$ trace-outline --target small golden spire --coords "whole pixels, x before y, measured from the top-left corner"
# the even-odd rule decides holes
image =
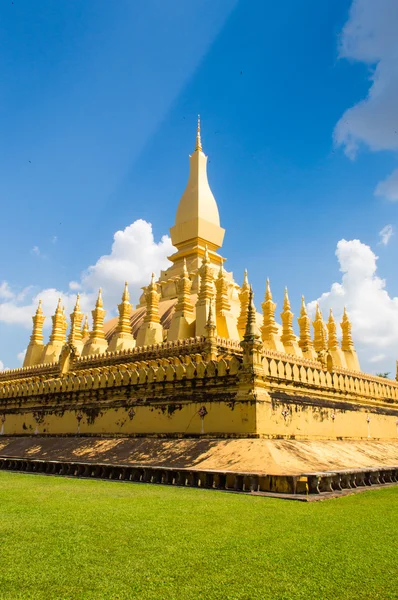
[[[237,326],[240,337],[242,339],[245,333],[249,305],[250,299],[250,287],[248,279],[248,274],[247,269],[245,269],[243,283],[240,290],[239,294],[240,308],[240,312],[237,323]]]
[[[274,336],[278,337],[278,329],[275,320],[275,314],[276,304],[272,300],[272,296],[269,279],[267,277],[266,284],[266,289],[264,302],[262,303],[263,317],[263,324],[261,328],[263,342],[269,342]]]
[[[215,283],[216,289],[216,313],[217,317],[231,310],[231,307],[228,296],[229,288],[229,283],[225,274],[223,267],[223,261],[221,260],[219,272],[217,279]]]
[[[105,340],[104,326],[104,320],[106,312],[103,308],[102,290],[100,287],[99,291],[98,296],[96,303],[95,308],[92,312],[93,324],[93,328],[89,338],[92,340],[97,340],[95,339]]]
[[[191,317],[194,313],[193,305],[191,304],[190,297],[191,289],[192,285],[186,265],[186,261],[184,257],[183,267],[181,275],[179,279],[176,284],[177,290],[177,302],[175,306],[175,313],[180,314],[185,317],[187,316]]]
[[[300,316],[297,320],[300,328],[299,346],[304,354],[310,355],[314,352],[312,339],[311,340],[310,321],[307,311],[305,301],[304,295],[302,295],[302,300],[301,305]],[[314,354],[314,358],[316,357],[315,352]]]
[[[327,323],[328,335],[328,350],[334,350],[338,349],[338,341],[337,336],[336,325],[333,314],[332,309],[330,309],[329,318]]]
[[[281,312],[282,326],[282,331],[281,340],[285,347],[292,346],[296,343],[296,339],[293,328],[293,314],[291,310],[287,287],[285,287],[284,298],[283,311]]]
[[[130,299],[128,288],[128,284],[126,281],[122,298],[122,302],[118,306],[119,315],[118,324],[116,328],[116,334],[131,334],[131,330],[130,317],[132,307],[129,301]]]
[[[160,323],[159,309],[159,305],[160,295],[157,290],[158,290],[158,286],[155,279],[155,275],[153,272],[151,276],[151,281],[145,291],[146,309],[146,314],[144,318],[144,323]]]
[[[76,304],[73,311],[70,316],[71,326],[68,342],[72,345],[76,345],[76,343],[80,343],[82,339],[81,323],[83,319],[83,315],[80,308],[80,294],[77,294]]]
[[[314,348],[317,353],[322,352],[327,350],[327,344],[325,327],[321,311],[318,302],[316,306],[316,311],[315,320],[313,321],[314,333]]]
[[[352,326],[347,313],[345,306],[341,323],[342,334],[342,338],[341,347],[343,351],[352,351],[354,347],[351,332]]]
[[[53,343],[54,341],[65,342],[66,340],[66,331],[65,322],[66,320],[62,305],[62,298],[59,299],[55,313],[52,317],[53,326],[51,335],[50,336],[50,343]]]
[[[33,323],[33,328],[30,340],[24,359],[23,366],[26,367],[35,365],[40,363],[43,349],[43,326],[45,319],[42,309],[42,301],[40,298],[36,314],[32,317]]]
[[[32,317],[33,323],[33,329],[31,337],[31,343],[37,344],[39,343],[41,344],[43,340],[43,334],[42,332],[45,319],[42,309],[42,301],[40,298],[38,305],[37,310],[34,317]]]
[[[86,314],[82,330],[82,338],[88,338],[90,333],[89,330],[89,322],[88,315]]]
[[[198,115],[197,129],[196,140],[196,144],[195,151],[202,151],[201,134],[201,130],[200,115]]]

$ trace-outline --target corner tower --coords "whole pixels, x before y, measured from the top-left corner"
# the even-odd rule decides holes
[[[207,157],[204,153],[202,147],[200,125],[200,116],[198,121],[195,150],[190,157],[190,172],[187,185],[179,203],[176,215],[175,224],[170,230],[172,242],[177,249],[176,253],[168,258],[174,263],[168,271],[168,275],[174,275],[174,270],[179,275],[182,270],[185,258],[189,273],[196,270],[200,267],[207,245],[210,261],[213,265],[219,267],[222,262],[222,257],[216,253],[222,245],[225,231],[220,225],[220,218],[217,204],[209,185],[207,174]]]

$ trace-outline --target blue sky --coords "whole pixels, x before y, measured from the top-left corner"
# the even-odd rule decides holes
[[[1,282],[7,282],[6,302],[25,307],[40,290],[52,288],[68,293],[69,282],[81,280],[81,273],[111,251],[113,235],[140,218],[152,223],[155,244],[169,230],[188,175],[188,155],[193,149],[197,113],[201,113],[203,146],[209,157],[209,178],[226,232],[223,253],[238,282],[247,266],[259,308],[268,276],[280,309],[284,286],[288,286],[293,308],[297,313],[302,293],[309,302],[322,297],[341,276],[335,252],[338,241],[358,239],[378,256],[377,275],[386,280],[391,309],[398,291],[396,272],[397,241],[393,234],[386,244],[380,244],[379,232],[388,224],[395,230],[397,205],[387,195],[375,195],[376,186],[394,171],[397,156],[392,145],[376,147],[363,130],[348,133],[359,142],[355,158],[347,156],[347,143],[334,141],[334,129],[346,111],[367,97],[372,81],[369,74],[386,55],[356,60],[341,51],[342,29],[356,18],[352,0],[336,0],[330,2],[286,0],[277,2],[225,0],[117,1],[96,0],[57,2],[50,0],[14,0],[0,5],[0,121],[0,192],[2,215],[0,222]],[[30,330],[0,310],[0,360],[8,367],[18,366],[17,354],[26,347]],[[395,358],[388,349],[373,351],[365,334],[359,340],[369,361],[384,354],[379,366],[391,369]],[[324,300],[325,308],[333,304],[330,295]],[[358,327],[363,327],[363,314],[357,316]],[[380,0],[394,11],[392,2]]]

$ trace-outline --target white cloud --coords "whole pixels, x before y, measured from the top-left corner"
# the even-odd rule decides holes
[[[24,349],[24,350],[17,354],[17,360],[22,364],[24,360],[26,354],[27,348]]]
[[[52,243],[55,244],[57,243],[58,239],[58,237],[54,235],[51,240]]]
[[[370,363],[376,363],[384,361],[387,358],[385,354],[379,354],[372,356],[369,360]]]
[[[379,243],[386,246],[389,242],[394,232],[392,225],[388,224],[379,232],[380,239]]]
[[[4,281],[0,283],[0,299],[10,299],[14,298],[14,294],[11,289],[8,283],[9,282]]]
[[[367,96],[345,112],[335,127],[334,136],[336,143],[344,146],[347,155],[353,159],[362,143],[374,151],[387,150],[398,151],[398,38],[397,34],[398,14],[398,0],[380,0],[373,2],[366,0],[353,0],[348,21],[344,26],[340,40],[340,57],[351,59],[366,63],[372,70],[370,76],[370,88]],[[376,195],[382,195],[391,200],[398,200],[398,175],[396,171],[383,182],[379,183],[375,191]]]
[[[386,179],[378,183],[375,192],[377,196],[385,197],[387,199],[391,201],[398,201],[398,169],[395,169]]]
[[[114,235],[114,239],[110,254],[100,257],[95,265],[89,267],[82,277],[81,282],[83,289],[96,290],[102,286],[105,299],[114,306],[119,302],[125,281],[129,282],[130,293],[137,298],[141,291],[141,287],[149,283],[152,272],[158,273],[170,265],[166,257],[173,253],[173,248],[169,236],[163,236],[159,242],[155,243],[151,224],[143,220],[139,219],[121,231],[117,231]]]
[[[141,288],[149,283],[152,271],[158,274],[170,264],[166,257],[173,253],[170,237],[164,235],[159,242],[155,242],[151,224],[143,220],[138,220],[121,231],[116,232],[110,253],[100,257],[96,263],[83,272],[80,281],[70,281],[69,291],[64,292],[51,287],[38,292],[37,288],[28,287],[18,294],[14,293],[7,282],[2,283],[0,289],[4,302],[0,302],[0,321],[10,324],[23,326],[30,330],[32,326],[32,319],[40,299],[43,303],[43,311],[46,316],[45,328],[51,327],[51,317],[54,313],[58,300],[61,296],[67,315],[72,312],[76,299],[76,292],[81,291],[81,307],[83,312],[89,313],[94,307],[98,289],[102,287],[105,308],[109,311],[108,316],[115,314],[123,292],[124,282],[128,281],[132,301],[137,302],[141,293]],[[28,302],[22,302],[28,298]]]
[[[41,252],[38,246],[34,246],[31,250],[31,254],[38,256],[41,256]]]
[[[384,363],[379,366],[391,371],[397,355],[398,341],[398,298],[390,296],[386,289],[386,282],[377,275],[377,257],[369,246],[357,240],[347,241],[343,239],[338,242],[336,252],[342,274],[341,281],[333,283],[329,291],[323,294],[318,301],[325,317],[331,307],[336,317],[340,322],[345,305],[352,323],[352,333],[360,359],[362,369],[374,372],[373,363]],[[309,303],[309,308],[313,313],[316,301]]]
[[[4,364],[0,359],[0,371],[6,370],[5,369]]]

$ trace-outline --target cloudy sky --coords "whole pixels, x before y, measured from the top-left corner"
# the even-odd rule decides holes
[[[188,173],[188,155],[193,149],[197,113],[201,113],[204,150],[209,156],[209,178],[227,232],[222,253],[229,259],[226,265],[240,282],[244,268],[248,268],[259,308],[268,276],[280,311],[285,284],[297,314],[302,293],[312,309],[318,299],[325,315],[331,306],[339,319],[345,304],[353,322],[353,334],[363,368],[369,372],[388,371],[394,376],[398,351],[398,275],[397,271],[398,151],[398,4],[396,0],[335,0],[331,2],[284,0],[280,2],[213,0],[149,0],[145,2],[94,0],[64,2],[20,0],[0,5],[0,122],[0,199],[0,367],[19,367],[30,335],[31,317],[42,297],[48,335],[50,321],[60,294],[69,313],[79,290],[85,312],[93,307],[98,287],[102,285],[107,312],[113,314],[127,278],[135,302],[152,271],[163,269],[172,250],[168,234]]]

